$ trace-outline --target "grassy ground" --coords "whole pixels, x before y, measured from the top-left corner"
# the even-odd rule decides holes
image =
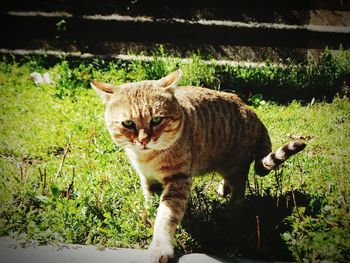
[[[152,226],[157,204],[149,212],[145,210],[138,178],[128,163],[122,151],[112,143],[103,123],[103,105],[91,89],[83,87],[92,77],[117,83],[143,78],[141,65],[133,65],[131,69],[116,69],[110,66],[103,70],[89,71],[83,65],[72,69],[64,62],[45,68],[33,61],[22,64],[2,61],[0,65],[0,185],[0,235],[13,235],[45,242],[60,242],[125,247],[147,247],[152,237]],[[254,102],[255,110],[268,128],[275,148],[299,136],[307,143],[307,149],[288,161],[280,170],[260,179],[251,170],[246,200],[229,207],[226,200],[219,198],[215,191],[219,183],[219,178],[211,175],[196,179],[186,217],[176,233],[176,248],[186,252],[203,251],[227,256],[238,255],[261,258],[306,261],[328,260],[342,262],[350,261],[350,184],[349,153],[350,103],[348,99],[336,97],[331,103],[319,102],[302,104],[295,102],[285,105],[269,102],[264,103]],[[36,85],[29,76],[32,71],[49,72],[55,83]],[[209,69],[202,68],[198,75],[210,75]]]

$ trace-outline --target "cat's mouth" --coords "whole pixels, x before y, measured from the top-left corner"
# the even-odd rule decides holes
[[[142,151],[149,150],[151,149],[146,146],[144,146],[140,148]]]
[[[143,151],[141,152],[145,151],[152,150],[152,147],[149,147],[149,144],[145,144],[145,145],[135,142],[133,142],[133,148],[138,151]]]

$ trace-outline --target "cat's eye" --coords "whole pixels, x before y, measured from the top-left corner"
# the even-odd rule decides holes
[[[151,119],[150,124],[152,126],[156,126],[160,124],[162,122],[163,118],[164,117],[157,116],[159,117],[155,117]]]
[[[128,129],[135,129],[136,127],[135,123],[134,122],[130,120],[126,120],[126,121],[121,122],[124,127]]]

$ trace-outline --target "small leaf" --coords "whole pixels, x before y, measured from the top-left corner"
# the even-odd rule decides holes
[[[51,194],[52,194],[54,198],[58,198],[60,195],[60,191],[57,185],[53,183],[52,182],[50,186]]]
[[[107,212],[103,214],[104,217],[108,219],[111,219],[112,218],[110,213],[108,212]]]
[[[106,228],[99,227],[98,230],[103,233],[107,234],[111,233],[111,230]]]
[[[47,197],[42,195],[37,195],[39,196],[34,197],[39,201],[46,204],[47,202],[48,204],[48,198]]]
[[[257,94],[256,94],[253,96],[251,98],[252,101],[258,101],[258,102],[262,100],[263,96],[263,95],[259,93]]]
[[[285,234],[284,232],[282,236],[285,241],[291,240],[292,237],[291,237],[290,233],[286,232]]]

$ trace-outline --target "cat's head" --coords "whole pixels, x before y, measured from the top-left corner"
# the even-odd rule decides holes
[[[176,86],[182,75],[182,70],[177,70],[158,80],[150,80],[124,84],[117,86],[110,84],[94,81],[90,84],[93,88],[100,96],[106,105],[105,118],[106,125],[113,139],[118,145],[127,147],[137,152],[139,151],[146,152],[152,150],[164,150],[172,146],[179,137],[183,127],[183,113],[174,94]]]

